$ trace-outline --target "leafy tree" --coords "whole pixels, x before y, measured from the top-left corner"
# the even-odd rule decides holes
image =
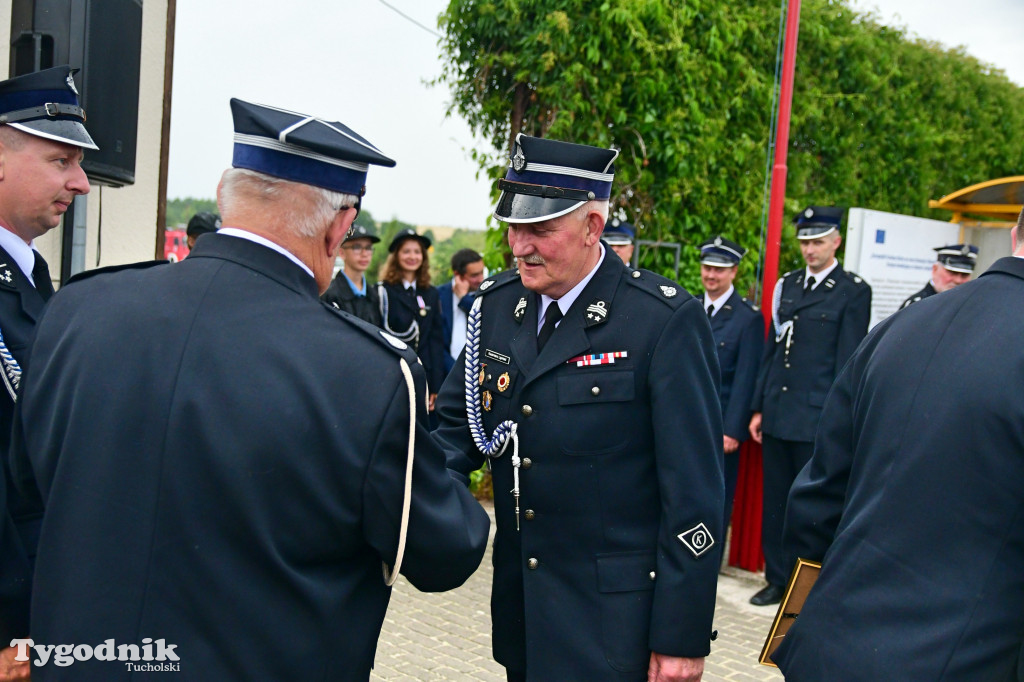
[[[184,229],[191,218],[198,212],[204,212],[218,213],[217,202],[213,199],[188,198],[167,199],[166,218],[165,225],[166,229]]]
[[[458,113],[493,146],[474,155],[492,179],[503,175],[510,146],[518,132],[622,149],[617,164],[612,210],[642,228],[638,238],[683,244],[680,280],[690,290],[700,289],[697,244],[719,231],[753,250],[740,268],[739,290],[753,283],[760,247],[761,220],[780,14],[779,4],[765,0],[453,0],[439,19],[446,62],[439,80],[452,90],[450,113]],[[908,40],[901,31],[881,26],[870,15],[852,10],[844,0],[803,0],[790,156],[787,219],[808,204],[855,206],[933,217],[926,201],[964,185],[1024,168],[1024,92],[998,72],[961,53],[926,42]],[[669,250],[640,249],[641,264],[671,276],[674,256]],[[786,227],[781,271],[801,264],[791,227]],[[492,229],[488,239],[493,251],[503,243],[499,229]],[[488,265],[501,261],[495,251]]]

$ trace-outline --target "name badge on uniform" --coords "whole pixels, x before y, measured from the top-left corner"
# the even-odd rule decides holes
[[[485,349],[484,354],[487,358],[506,365],[510,365],[511,359],[509,356],[499,353],[490,349]]]

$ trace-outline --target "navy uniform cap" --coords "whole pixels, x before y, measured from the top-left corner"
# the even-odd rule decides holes
[[[381,241],[379,237],[372,233],[369,229],[362,225],[353,224],[345,238],[344,243],[357,239],[367,239],[375,244]]]
[[[616,246],[632,244],[635,238],[636,232],[635,227],[630,223],[614,218],[607,225],[603,233],[604,240],[610,245]]]
[[[408,239],[415,239],[420,242],[424,252],[429,249],[432,243],[430,239],[417,233],[413,228],[406,228],[399,231],[393,238],[389,245],[388,252],[396,252],[400,247],[401,243]]]
[[[341,193],[362,196],[365,191],[365,183],[369,165],[392,167],[396,164],[365,139],[343,124],[271,107],[249,103],[234,98],[230,101],[234,123],[234,149],[232,167],[252,170],[286,180],[315,186]]]
[[[221,219],[219,215],[208,212],[198,212],[190,220],[187,226],[186,231],[187,236],[193,236],[197,237],[203,234],[215,232],[221,228]]]
[[[733,242],[718,235],[701,243],[701,263],[713,267],[732,267],[737,265],[745,254],[747,250]]]
[[[796,226],[798,239],[805,240],[820,238],[839,230],[841,222],[845,209],[833,206],[829,207],[810,206],[793,219]]]
[[[72,77],[78,70],[65,65],[19,76],[0,82],[0,124],[6,124],[25,133],[78,147],[96,150],[97,146],[83,124],[86,119],[84,110],[80,107],[78,93]]]
[[[614,175],[613,163],[619,152],[615,149],[608,149],[528,136],[521,133],[517,136],[506,177],[497,183],[501,193],[493,216],[499,220],[508,223],[532,223],[552,219],[566,214],[588,201],[609,199]]]
[[[960,273],[972,273],[975,267],[977,261],[979,250],[977,246],[966,244],[957,244],[941,247],[936,247],[934,250],[938,253],[937,259],[947,270]]]

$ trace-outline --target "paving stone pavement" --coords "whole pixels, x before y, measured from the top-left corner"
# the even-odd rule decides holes
[[[491,575],[491,553],[489,548],[479,570],[459,589],[440,594],[420,593],[402,577],[396,584],[378,645],[372,680],[401,682],[450,680],[459,681],[505,682],[504,669],[491,658],[489,602]],[[757,659],[776,608],[751,606],[746,600],[763,585],[763,576],[727,567],[720,576],[714,627],[720,632],[706,661],[703,681],[708,682],[741,682],[780,681],[783,677],[776,669],[758,665]]]

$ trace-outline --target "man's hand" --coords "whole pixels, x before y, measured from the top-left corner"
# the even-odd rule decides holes
[[[453,293],[460,299],[464,297],[468,292],[470,287],[470,283],[467,278],[464,277],[458,273],[454,273],[452,284]]]
[[[755,412],[752,417],[749,426],[749,432],[754,441],[761,445],[762,442],[762,433],[761,429],[762,417],[762,413],[758,412]]]
[[[14,660],[17,653],[17,649],[13,647],[8,647],[0,650],[0,682],[28,682],[30,679],[31,654],[29,660],[21,661]]]
[[[737,451],[740,445],[739,441],[727,435],[724,435],[724,453],[731,453]]]
[[[648,682],[699,682],[702,676],[704,665],[704,658],[685,658],[666,656],[652,651],[647,678]]]
[[[435,404],[437,395],[436,393],[430,393],[428,401],[428,412],[433,412],[435,408]]]

